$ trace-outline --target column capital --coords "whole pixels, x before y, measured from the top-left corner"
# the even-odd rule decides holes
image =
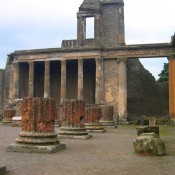
[[[119,63],[122,62],[126,62],[128,58],[124,57],[119,57],[121,58],[117,58],[117,62]]]
[[[169,60],[175,60],[175,54],[173,55],[174,54],[170,55],[166,58]]]

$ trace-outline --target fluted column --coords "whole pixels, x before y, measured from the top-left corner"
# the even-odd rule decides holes
[[[66,65],[67,61],[66,60],[62,60],[61,63],[61,104],[66,97]]]
[[[19,98],[19,63],[13,63],[13,101],[18,98]]]
[[[95,103],[98,104],[102,104],[102,96],[103,98],[102,89],[102,60],[100,59],[96,59],[96,82],[95,97]]]
[[[44,83],[44,97],[46,98],[50,97],[50,61],[45,61],[45,68]]]
[[[28,93],[29,98],[30,97],[34,97],[34,62],[32,61],[33,62],[29,62],[29,80]]]
[[[78,60],[78,100],[83,100],[83,60]]]
[[[118,106],[119,116],[120,120],[121,118],[123,119],[127,119],[127,84],[126,69],[126,58],[120,58],[122,59],[118,59],[119,63],[119,99]]]
[[[170,57],[168,58],[169,62],[169,114],[171,119],[175,120],[175,57]]]

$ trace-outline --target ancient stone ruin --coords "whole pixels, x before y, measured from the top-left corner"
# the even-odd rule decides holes
[[[51,97],[55,99],[57,104],[60,105],[64,99],[72,99],[85,100],[87,104],[96,105],[113,105],[114,111],[114,122],[118,119],[121,121],[134,120],[142,115],[149,116],[163,116],[169,114],[172,121],[175,117],[175,109],[174,105],[175,101],[174,72],[175,61],[174,57],[175,49],[174,43],[175,37],[174,35],[169,43],[142,44],[126,45],[125,40],[124,13],[124,4],[123,0],[84,0],[80,6],[77,15],[77,39],[63,40],[60,48],[36,49],[15,51],[7,56],[7,64],[5,70],[0,70],[0,84],[3,84],[0,88],[0,110],[3,110],[4,104],[9,103],[24,97]],[[138,59],[141,58],[156,58],[158,57],[167,57],[169,61],[169,85],[158,85],[153,77],[141,64]],[[89,17],[94,19],[94,38],[86,38],[86,21]]]
[[[144,133],[140,134],[136,139],[134,139],[133,143],[134,149],[137,154],[154,155],[159,156],[163,156],[165,154],[166,150],[164,142],[154,133]]]
[[[83,139],[87,139],[91,137],[86,130],[84,122],[85,118],[85,101],[83,100],[79,100],[74,99],[70,100],[63,100],[62,105],[62,110],[61,114],[62,118],[62,125],[58,134],[58,137],[61,138],[68,138]]]
[[[22,104],[22,118],[23,126],[18,138],[16,139],[16,143],[12,144],[7,147],[7,151],[14,152],[22,152],[35,153],[33,152],[40,153],[54,153],[60,150],[65,149],[65,145],[59,143],[60,141],[57,137],[57,135],[54,130],[54,126],[56,111],[56,107],[55,100],[51,98],[43,98],[39,97],[37,98],[27,97],[23,99]]]
[[[85,108],[85,127],[88,132],[98,132],[102,133],[106,131],[104,128],[104,127],[99,121],[102,116],[102,112],[101,107],[95,106],[89,106]]]
[[[113,118],[114,114],[114,107],[111,105],[100,105],[101,111],[101,115],[102,115],[99,121],[101,123],[106,127],[115,127],[115,123]]]

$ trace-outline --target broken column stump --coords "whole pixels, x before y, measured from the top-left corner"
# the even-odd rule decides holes
[[[61,113],[62,119],[62,125],[59,132],[58,133],[58,137],[61,138],[65,138],[82,139],[87,139],[91,137],[86,130],[84,123],[85,111],[85,101],[83,100],[76,100],[72,99],[74,100],[63,100],[62,105],[62,109]]]
[[[133,144],[135,152],[138,154],[152,155],[161,156],[165,154],[166,150],[164,142],[160,139],[159,139],[158,135],[154,134],[156,133],[150,132],[152,133],[143,133],[139,135],[135,140],[134,138]]]
[[[20,126],[21,128],[22,124],[22,99],[16,99],[15,102],[15,111],[16,109],[15,115],[12,119],[12,126]]]
[[[7,124],[12,123],[12,119],[15,115],[15,109],[4,109],[3,114],[3,121],[2,122],[3,124]]]
[[[90,107],[86,107],[85,110],[85,127],[88,132],[95,132],[102,133],[107,131],[104,128],[104,127],[99,121],[102,115],[101,110],[101,108],[100,107],[92,106]]]
[[[29,98],[24,98],[22,102],[22,118],[23,126],[18,138],[16,139],[16,143],[8,146],[7,149],[8,152],[17,152],[38,153],[54,153],[58,151],[66,148],[66,146],[62,144],[58,143],[61,141],[57,138],[57,135],[54,130],[54,122],[55,118],[56,106],[54,99],[50,98],[44,98],[40,97],[36,98],[32,98],[28,97]]]
[[[114,109],[112,105],[100,105],[102,114],[102,116],[99,122],[103,124],[103,126],[108,127],[115,127],[115,124],[113,119]]]

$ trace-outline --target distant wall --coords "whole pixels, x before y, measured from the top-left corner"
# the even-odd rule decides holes
[[[133,120],[140,117],[142,115],[149,117],[150,116],[161,116],[168,115],[168,85],[166,84],[161,84],[157,83],[155,79],[149,71],[145,69],[138,59],[129,59],[127,62],[127,82],[128,100],[127,98],[128,104],[128,118],[129,120]]]
[[[3,105],[4,99],[3,101],[4,93],[4,70],[2,69],[0,69],[0,116],[2,113],[3,109]]]

